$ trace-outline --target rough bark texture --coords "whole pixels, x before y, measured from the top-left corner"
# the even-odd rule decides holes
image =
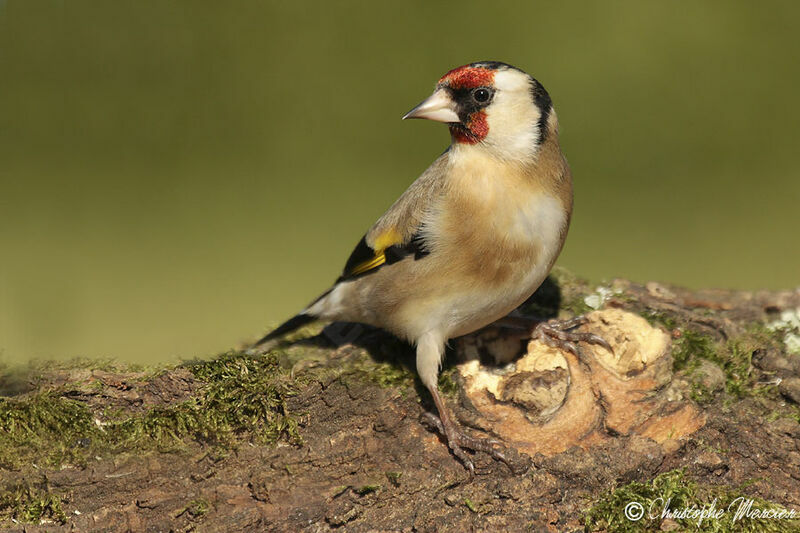
[[[615,352],[586,347],[580,359],[494,328],[453,344],[442,386],[460,422],[503,441],[508,448],[509,465],[475,453],[476,475],[472,480],[437,434],[423,422],[423,414],[433,405],[410,372],[414,351],[378,331],[335,327],[280,352],[295,391],[285,407],[298,421],[302,444],[282,438],[275,444],[257,444],[245,430],[225,446],[187,437],[180,451],[124,451],[92,457],[79,466],[35,467],[31,464],[0,469],[3,485],[30,482],[60,498],[67,523],[14,524],[8,516],[0,525],[10,531],[442,531],[583,531],[586,510],[607,491],[627,482],[648,480],[679,467],[697,483],[732,487],[747,486],[744,492],[800,511],[800,355],[790,353],[780,339],[758,327],[800,306],[800,291],[770,292],[689,291],[652,283],[644,286],[618,280],[600,289],[572,280],[546,288],[527,309],[566,316],[597,306],[584,329],[606,336]],[[200,394],[206,386],[184,366],[155,374],[79,370],[42,372],[35,383],[6,379],[2,393],[17,398],[50,388],[85,405],[96,415],[111,407],[134,413],[174,405]],[[353,341],[335,345],[330,338]]]

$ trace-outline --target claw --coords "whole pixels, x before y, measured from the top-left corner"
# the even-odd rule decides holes
[[[503,451],[496,447],[503,446],[502,442],[495,439],[488,439],[473,437],[465,433],[452,422],[444,423],[442,419],[431,413],[425,413],[425,419],[431,423],[447,441],[448,446],[454,455],[459,459],[469,472],[471,478],[473,478],[475,473],[474,464],[471,459],[464,450],[478,451],[486,453],[496,460],[501,461],[511,468],[509,461]]]
[[[441,422],[439,418],[435,415],[429,412],[424,413],[425,418],[429,423],[435,427],[440,434],[446,434],[444,427]]]
[[[448,443],[449,447],[453,453],[462,463],[467,469],[469,471],[470,479],[474,478],[475,472],[474,464],[461,447],[457,445],[452,441]]]
[[[568,351],[580,359],[583,358],[583,353],[577,343],[585,343],[598,345],[604,348],[613,354],[614,352],[610,344],[603,338],[593,333],[570,331],[577,327],[585,324],[589,321],[584,315],[567,320],[561,321],[542,322],[536,325],[530,337],[540,340],[550,347]]]
[[[565,340],[563,342],[563,346],[577,357],[580,359],[583,359],[583,355],[582,351],[578,346],[578,345],[571,341]]]
[[[598,345],[602,347],[608,351],[613,354],[614,352],[612,347],[606,340],[601,337],[597,335],[592,333],[587,334],[586,342]]]

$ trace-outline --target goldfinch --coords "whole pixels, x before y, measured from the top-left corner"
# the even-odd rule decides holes
[[[498,459],[505,459],[496,442],[467,436],[453,421],[437,389],[438,375],[447,340],[471,333],[507,315],[532,295],[548,274],[565,242],[573,204],[571,172],[559,146],[558,121],[547,91],[537,80],[519,69],[505,63],[490,61],[469,64],[449,71],[438,82],[432,95],[403,116],[447,123],[453,143],[372,226],[356,246],[336,283],[301,312],[254,344],[255,349],[313,320],[360,322],[382,328],[416,345],[416,371],[434,399],[440,418],[432,417],[453,453],[473,472],[473,465],[463,448],[488,452]],[[568,331],[581,322],[541,324],[533,334],[549,343],[573,350],[577,340],[606,344],[592,335]]]

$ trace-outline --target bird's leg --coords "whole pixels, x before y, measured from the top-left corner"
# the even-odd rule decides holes
[[[571,331],[589,321],[584,315],[566,320],[561,320],[541,321],[536,324],[531,333],[531,338],[540,340],[549,346],[558,349],[571,352],[581,360],[583,355],[578,343],[583,342],[598,345],[613,353],[613,349],[606,340],[596,334],[585,332]]]
[[[432,396],[438,412],[438,417],[430,412],[425,415],[445,438],[451,451],[465,466],[473,477],[474,473],[474,465],[464,449],[486,452],[496,459],[508,463],[504,454],[494,447],[501,444],[497,441],[489,439],[481,439],[465,434],[456,422],[452,420],[446,405],[439,393],[437,383],[440,362],[444,353],[444,340],[441,335],[433,331],[421,336],[417,342],[417,369],[421,379]]]
[[[450,417],[447,407],[441,397],[437,387],[428,387],[433,398],[439,415],[438,417],[432,413],[427,413],[427,417],[446,439],[449,447],[453,453],[464,465],[470,471],[470,476],[474,476],[474,464],[464,450],[465,449],[484,452],[492,456],[495,460],[499,460],[508,464],[508,461],[502,451],[495,447],[502,444],[494,439],[477,438],[466,434]]]

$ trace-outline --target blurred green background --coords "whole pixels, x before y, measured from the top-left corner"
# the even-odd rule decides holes
[[[800,172],[799,149],[800,3],[735,1],[497,2],[265,2],[0,0],[0,359],[9,362],[45,357],[111,357],[146,363],[213,353],[254,337],[303,306],[334,279],[360,235],[450,142],[446,127],[431,122],[400,122],[401,115],[429,94],[439,76],[454,66],[485,58],[506,61],[532,73],[551,91],[561,122],[562,144],[575,174],[576,202],[571,232],[559,264],[594,280],[616,277],[667,281],[694,287],[787,288],[800,284]]]

